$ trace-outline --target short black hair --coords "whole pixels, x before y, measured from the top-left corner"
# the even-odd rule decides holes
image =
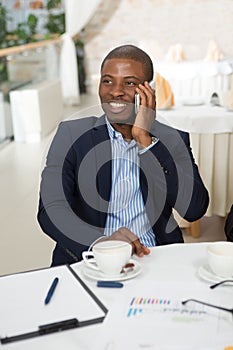
[[[101,72],[102,70],[104,65],[107,60],[112,59],[118,58],[125,59],[131,59],[138,62],[142,63],[145,75],[146,75],[146,80],[150,82],[153,78],[154,74],[153,64],[151,59],[148,54],[141,49],[133,45],[123,45],[118,47],[117,47],[110,51],[104,59],[101,65]]]

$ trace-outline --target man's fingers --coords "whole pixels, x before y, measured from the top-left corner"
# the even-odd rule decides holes
[[[141,244],[137,236],[134,234],[129,230],[127,228],[121,227],[116,231],[109,237],[107,238],[110,240],[121,240],[129,243],[132,247],[132,255],[135,254],[140,257],[147,255],[150,253],[150,249]]]
[[[144,257],[142,256],[146,255],[150,254],[150,249],[146,247],[140,243],[139,239],[138,239],[133,242],[132,243],[133,249],[132,249],[134,254],[135,254],[140,257]]]
[[[150,249],[144,246],[143,247],[143,253],[146,255],[150,254]]]

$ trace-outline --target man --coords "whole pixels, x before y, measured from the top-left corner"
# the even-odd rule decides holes
[[[38,217],[42,230],[57,242],[53,255],[52,265],[70,263],[80,260],[82,251],[89,249],[99,240],[113,239],[128,241],[132,246],[132,251],[139,256],[151,253],[149,247],[165,244],[183,242],[182,233],[171,213],[174,207],[187,221],[194,221],[203,216],[206,211],[209,199],[191,152],[188,134],[162,124],[155,120],[156,103],[155,90],[148,84],[153,78],[153,65],[149,56],[142,50],[132,45],[124,45],[112,50],[105,58],[101,66],[101,77],[99,87],[99,95],[104,114],[101,118],[91,117],[61,123],[50,148],[47,159],[47,163],[42,175],[41,190]],[[139,94],[140,100],[139,111],[135,113],[135,94]]]

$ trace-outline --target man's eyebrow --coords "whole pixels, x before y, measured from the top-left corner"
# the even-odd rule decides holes
[[[138,77],[134,76],[125,76],[124,79],[132,79],[136,80],[140,82],[141,81]]]
[[[104,74],[100,76],[103,78],[107,78],[105,77],[113,78],[113,76],[109,74]]]
[[[138,77],[134,76],[125,76],[122,78],[127,79],[133,79],[138,81],[139,83],[141,81]],[[100,77],[105,78],[107,77],[110,78],[114,78],[114,76],[110,74],[105,74]]]

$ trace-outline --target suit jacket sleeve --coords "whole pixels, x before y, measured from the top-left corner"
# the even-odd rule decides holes
[[[195,162],[191,151],[188,133],[182,132],[158,123],[155,129],[154,135],[159,137],[160,141],[141,156],[141,165],[145,172],[148,184],[148,196],[151,197],[148,201],[156,201],[153,205],[159,213],[175,208],[180,215],[185,219],[191,222],[201,218],[205,213],[207,209],[209,201],[208,192],[204,185]]]
[[[76,185],[76,154],[73,149],[73,143],[76,141],[72,139],[70,130],[66,123],[61,123],[51,145],[50,149],[48,153],[46,165],[43,171],[40,190],[40,199],[38,215],[38,220],[42,230],[58,243],[61,247],[69,250],[74,256],[81,257],[81,251],[85,250],[90,246],[93,241],[102,236],[100,230],[93,225],[89,224],[80,218],[75,211],[74,204],[77,200]]]

